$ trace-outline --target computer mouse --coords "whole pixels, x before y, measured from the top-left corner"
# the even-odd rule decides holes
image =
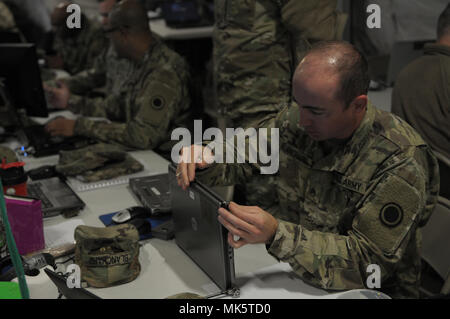
[[[150,221],[144,218],[135,218],[130,220],[126,223],[134,225],[138,231],[138,232],[140,236],[145,235],[147,235],[151,233],[152,229]]]
[[[54,165],[45,165],[28,171],[27,173],[29,177],[33,180],[37,180],[49,178],[53,177],[57,175]]]
[[[152,216],[151,210],[140,206],[135,206],[120,211],[115,214],[112,218],[112,221],[118,224],[124,223],[136,218],[144,218]]]

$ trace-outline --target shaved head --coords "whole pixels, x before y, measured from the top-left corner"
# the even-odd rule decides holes
[[[358,127],[364,117],[368,101],[367,96],[369,81],[367,63],[362,55],[351,45],[345,42],[334,41],[330,42],[326,41],[315,45],[306,55],[297,68],[293,78],[293,96],[300,110],[300,125],[311,138],[317,141],[336,140],[344,140],[350,137]]]
[[[305,78],[322,77],[321,85],[325,86],[328,85],[331,87],[336,82],[335,93],[337,98],[343,102],[346,107],[358,96],[367,94],[370,80],[368,73],[368,63],[362,54],[352,45],[343,41],[324,41],[317,44],[308,52],[297,68],[294,77],[294,81],[303,80],[308,80]],[[302,81],[306,86],[310,81]]]

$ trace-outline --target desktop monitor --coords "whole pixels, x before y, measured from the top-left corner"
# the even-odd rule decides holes
[[[7,44],[0,44],[0,78],[3,78],[8,96],[13,106],[17,109],[21,108],[25,109],[28,116],[45,117],[49,116],[39,68],[35,44],[27,43],[9,43]]]

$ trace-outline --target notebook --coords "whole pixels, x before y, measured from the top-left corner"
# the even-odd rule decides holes
[[[73,189],[78,192],[82,192],[89,191],[112,186],[127,184],[129,183],[130,178],[140,177],[155,174],[155,173],[150,170],[146,169],[145,170],[134,174],[119,176],[115,178],[107,180],[103,180],[96,182],[87,183],[80,180],[75,177],[67,177],[67,181],[70,186]]]
[[[223,292],[233,288],[235,276],[234,263],[234,252],[232,247],[227,243],[227,231],[219,222],[217,218],[219,207],[226,205],[226,202],[204,185],[197,181],[192,182],[189,188],[185,191],[179,187],[175,176],[176,172],[176,168],[173,164],[169,164],[169,180],[172,196],[172,215],[174,226],[175,239],[176,243],[210,278]]]
[[[41,205],[43,218],[55,216],[61,213],[68,211],[82,210],[85,206],[85,204],[71,188],[63,181],[58,177],[52,177],[52,178],[36,180],[27,183],[28,196],[41,200]]]
[[[45,245],[42,214],[40,201],[33,198],[5,195],[5,199],[8,216],[11,228],[19,253],[23,255],[43,249]]]

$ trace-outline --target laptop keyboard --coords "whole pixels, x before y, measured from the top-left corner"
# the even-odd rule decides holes
[[[75,136],[67,138],[60,136],[50,136],[45,130],[45,126],[41,125],[35,125],[24,128],[23,130],[30,146],[33,146],[35,151],[33,155],[36,157],[47,156],[57,154],[61,150],[71,150],[76,149],[95,143],[95,140],[79,136]]]
[[[54,206],[47,197],[42,190],[41,187],[42,184],[38,182],[35,183],[27,185],[27,189],[28,193],[29,196],[37,198],[41,200],[41,206],[42,210],[47,209],[55,207]]]
[[[50,135],[45,131],[44,126],[31,126],[24,129],[26,135],[29,140],[30,144],[34,146],[39,146],[43,145],[48,144],[50,139]]]

